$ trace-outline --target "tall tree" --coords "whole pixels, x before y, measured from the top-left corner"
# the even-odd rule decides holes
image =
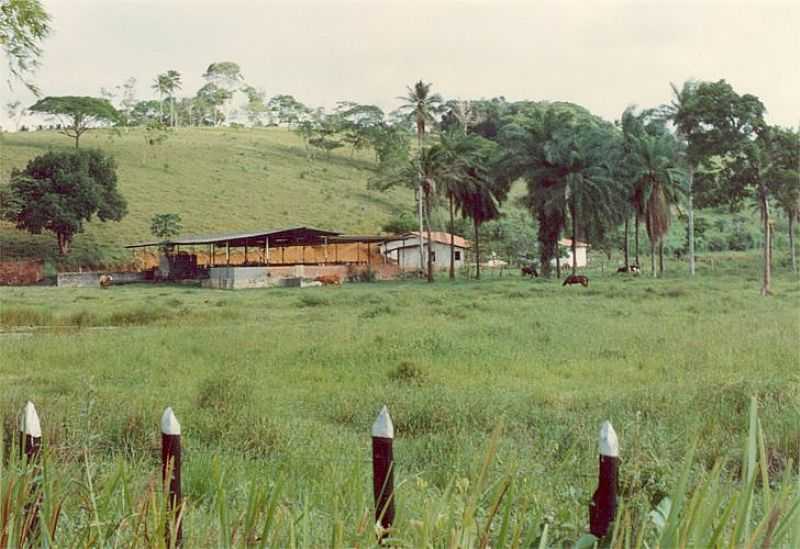
[[[81,135],[99,124],[113,123],[119,120],[119,113],[107,100],[91,97],[59,96],[61,97],[44,97],[28,109],[32,112],[38,112],[52,115],[59,119],[61,127],[61,133],[74,139],[76,149],[78,148]]]
[[[0,3],[0,43],[7,59],[8,65],[8,73],[7,84],[11,89],[13,80],[19,81],[38,97],[39,89],[29,78],[38,66],[42,52],[41,44],[51,32],[50,17],[45,10],[41,0],[5,0]]]
[[[643,215],[651,248],[651,267],[653,276],[657,276],[656,263],[656,247],[661,248],[662,241],[671,224],[673,206],[677,205],[682,195],[687,192],[684,186],[685,174],[680,168],[677,144],[671,135],[665,134],[655,136],[646,134],[633,139],[633,147],[635,194],[635,200]],[[659,270],[663,270],[663,262]]]
[[[500,218],[501,214],[497,198],[497,191],[489,180],[478,172],[468,179],[464,180],[464,186],[459,194],[461,206],[462,217],[472,220],[474,231],[474,251],[476,267],[476,278],[480,280],[480,230],[483,223]]]
[[[706,203],[715,201],[702,187],[698,188],[695,181],[700,165],[709,162],[711,158],[733,154],[737,149],[746,145],[765,124],[763,119],[764,107],[758,98],[749,94],[739,96],[725,80],[714,82],[701,82],[687,81],[680,90],[673,84],[674,100],[663,110],[675,125],[679,134],[687,143],[686,156],[688,180],[689,264],[690,274],[694,275],[695,269],[694,246],[694,213],[695,200],[698,196],[707,198]]]
[[[776,189],[775,194],[778,205],[783,210],[788,222],[788,232],[792,272],[796,274],[798,271],[796,245],[795,240],[796,225],[800,217],[800,167],[800,161],[794,161],[795,169],[780,169],[776,178]],[[797,157],[800,152],[800,134],[794,131],[794,146],[788,149]]]
[[[49,152],[30,160],[25,169],[12,171],[10,184],[2,190],[2,217],[16,224],[17,228],[36,234],[46,231],[54,233],[57,237],[60,254],[66,255],[75,234],[82,232],[84,225],[96,215],[101,221],[119,221],[127,212],[126,200],[117,191],[116,165],[112,157],[98,150],[78,150],[74,151]]]
[[[442,101],[440,94],[431,93],[432,83],[426,83],[421,80],[408,87],[406,96],[399,97],[403,102],[399,110],[405,114],[406,118],[413,121],[416,129],[417,141],[417,154],[419,162],[419,179],[417,191],[419,226],[420,271],[424,269],[423,245],[422,241],[423,225],[423,200],[424,194],[423,189],[422,156],[422,146],[427,129],[432,126],[435,120],[435,114]],[[428,277],[432,278],[432,273],[428,273]]]
[[[178,71],[170,69],[165,73],[166,87],[166,92],[170,102],[171,113],[170,122],[174,128],[177,124],[177,120],[175,110],[176,99],[175,96],[175,92],[181,89],[182,85],[181,75]]]
[[[229,101],[233,96],[236,90],[244,80],[240,67],[237,63],[229,61],[210,63],[203,77],[206,81],[213,84],[227,92],[226,100],[223,104],[226,120],[230,120],[230,114],[228,109]]]

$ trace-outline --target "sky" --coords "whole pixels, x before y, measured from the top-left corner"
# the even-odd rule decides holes
[[[653,107],[671,100],[671,82],[679,85],[688,79],[711,80],[726,79],[737,92],[756,94],[766,106],[768,123],[798,127],[800,118],[800,2],[676,0],[626,2],[603,0],[519,1],[391,0],[354,1],[178,0],[42,0],[52,19],[53,33],[44,43],[42,65],[34,79],[45,95],[98,95],[101,87],[112,88],[135,76],[140,100],[156,97],[150,86],[157,74],[173,68],[182,74],[184,88],[178,95],[193,95],[204,83],[202,75],[211,62],[237,61],[247,82],[266,91],[267,96],[288,93],[310,106],[332,107],[341,99],[377,105],[389,110],[397,107],[407,85],[422,79],[446,98],[473,99],[503,96],[509,100],[558,100],[575,102],[608,120],[616,120],[627,106]],[[4,96],[31,105],[35,99],[17,83],[12,91],[4,90]]]

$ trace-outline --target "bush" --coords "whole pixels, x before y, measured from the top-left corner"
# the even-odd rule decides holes
[[[420,385],[424,384],[428,379],[428,374],[418,366],[410,362],[402,362],[395,368],[389,372],[388,376],[391,381],[396,382]]]
[[[728,243],[723,236],[713,236],[708,239],[707,244],[707,249],[710,251],[716,251],[714,252],[722,251],[726,251],[728,248]]]

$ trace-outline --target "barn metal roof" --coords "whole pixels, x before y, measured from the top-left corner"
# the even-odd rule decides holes
[[[322,242],[323,237],[332,237],[341,234],[333,231],[328,231],[306,226],[296,226],[287,228],[241,233],[234,233],[198,236],[183,236],[162,241],[143,242],[124,246],[128,248],[134,248],[150,246],[179,245],[194,245],[209,244],[220,246],[227,243],[231,246],[236,247],[248,245],[265,245],[268,237],[270,247],[289,246],[299,244],[314,244]]]

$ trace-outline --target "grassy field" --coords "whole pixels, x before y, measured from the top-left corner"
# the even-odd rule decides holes
[[[715,476],[714,463],[721,463],[721,493],[735,489],[742,472],[750,398],[756,395],[765,436],[761,461],[777,500],[787,474],[797,502],[800,449],[800,288],[796,279],[779,272],[773,298],[759,298],[755,257],[721,258],[692,281],[683,275],[685,266],[672,264],[665,279],[630,278],[590,271],[591,287],[561,287],[558,282],[493,276],[481,281],[348,284],[342,288],[284,289],[225,292],[185,286],[139,285],[110,289],[0,288],[0,373],[6,442],[26,398],[37,403],[60,487],[66,498],[58,533],[62,539],[124,544],[158,473],[158,420],[165,406],[173,406],[184,431],[185,534],[191,548],[245,544],[249,525],[264,523],[268,508],[275,511],[266,536],[270,546],[369,546],[373,539],[369,428],[380,407],[387,403],[396,424],[397,538],[403,546],[477,546],[485,528],[492,547],[507,546],[515,534],[522,547],[542,540],[556,547],[571,544],[586,531],[587,507],[596,483],[596,434],[602,420],[610,419],[621,436],[620,481],[627,527],[635,534],[654,506],[678,487],[688,450],[698,443],[687,484],[694,488]],[[761,521],[769,492],[760,485],[752,523]],[[493,503],[504,489],[502,505],[490,529]],[[495,453],[483,478],[480,473],[487,451]],[[657,535],[651,526],[644,539]]]
[[[375,164],[371,153],[359,153],[352,157],[349,149],[339,149],[327,160],[308,161],[300,138],[283,128],[257,129],[214,129],[180,128],[162,145],[150,146],[145,143],[143,128],[133,128],[126,131],[98,130],[86,133],[81,140],[81,147],[97,147],[114,155],[118,164],[119,188],[128,201],[129,215],[119,223],[90,222],[85,234],[77,236],[70,261],[75,264],[129,259],[129,254],[120,248],[126,244],[150,238],[150,218],[157,213],[177,212],[182,216],[185,234],[201,234],[304,225],[356,233],[375,232],[399,208],[413,208],[412,192],[399,189],[388,193],[367,190],[367,181]],[[0,133],[0,180],[5,181],[13,168],[23,169],[28,160],[51,149],[69,149],[74,146],[71,140],[53,131]],[[57,251],[53,235],[34,236],[16,231],[11,225],[1,224],[0,229],[0,248],[4,257],[16,256],[53,258]]]

